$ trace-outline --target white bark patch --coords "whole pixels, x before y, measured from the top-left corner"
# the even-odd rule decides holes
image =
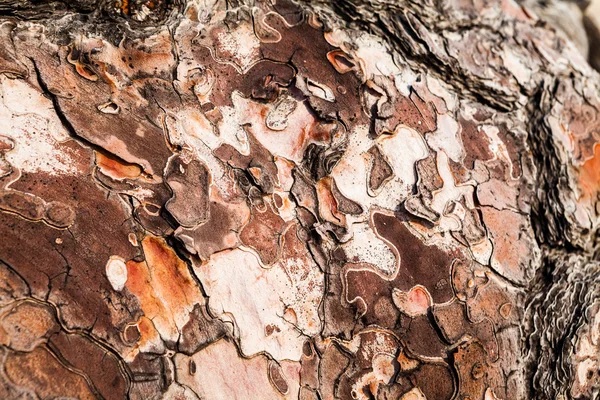
[[[298,102],[296,106],[292,109],[286,117],[286,125],[280,130],[276,131],[269,128],[265,119],[262,115],[267,115],[275,109],[276,105],[272,104],[268,105],[244,98],[238,93],[232,94],[232,101],[237,112],[238,118],[237,123],[242,125],[249,124],[251,132],[260,143],[275,156],[283,157],[299,164],[302,162],[305,149],[310,142],[315,141],[310,135],[311,129],[316,125],[316,121],[309,108],[305,102]]]
[[[391,275],[395,273],[397,269],[397,260],[395,255],[388,244],[377,236],[373,229],[372,230],[367,222],[353,224],[351,228],[353,235],[352,239],[343,246],[349,261],[354,263],[358,263],[362,262],[371,264],[385,275]]]
[[[433,77],[428,75],[426,79],[428,90],[435,96],[439,98],[443,99],[447,110],[452,111],[456,110],[457,102],[456,95],[448,91],[443,85],[441,81]],[[437,110],[439,114],[443,111]]]
[[[310,336],[320,333],[321,323],[318,313],[323,287],[323,275],[316,264],[308,257],[291,257],[280,260],[269,269],[262,268],[258,257],[255,253],[238,248],[214,254],[206,264],[196,267],[195,271],[209,295],[209,306],[212,313],[224,320],[229,320],[234,323],[239,333],[241,351],[247,357],[265,351],[277,360],[300,360],[305,339],[299,331]]]
[[[14,167],[23,172],[29,173],[46,172],[54,175],[77,174],[77,170],[74,151],[66,146],[61,146],[61,142],[68,140],[68,135],[57,116],[49,99],[43,96],[40,91],[21,80],[11,80],[0,74],[0,135],[10,138],[14,143],[14,148],[5,154],[5,158]]]
[[[532,69],[525,64],[520,56],[514,51],[507,47],[503,48],[503,53],[502,57],[504,65],[510,73],[512,73],[515,78],[521,85],[525,85],[530,82],[532,73]]]
[[[401,397],[400,400],[427,400],[425,395],[424,395],[420,389],[415,387]]]
[[[387,76],[401,74],[400,70],[394,61],[391,52],[385,42],[376,36],[361,32],[358,36],[350,38],[348,30],[342,29],[336,29],[325,34],[325,39],[334,46],[342,48],[345,52],[351,55],[353,59],[358,61],[362,73],[365,79],[371,79],[377,75],[382,75]],[[354,42],[356,45],[351,47],[346,44]],[[357,31],[352,31],[353,36],[357,34]]]
[[[234,147],[243,155],[250,155],[250,150],[247,135],[238,119],[238,118],[235,108],[227,106],[221,106],[219,109],[223,117],[218,126],[220,135],[224,143],[227,143]]]
[[[368,138],[368,126],[358,126],[349,136],[349,144],[345,153],[331,173],[341,193],[350,199],[360,204],[367,210],[372,206],[376,206],[388,209],[394,209],[409,195],[416,180],[414,166],[415,162],[426,157],[428,153],[426,145],[421,135],[414,130],[405,126],[399,126],[392,135],[382,135],[375,141]],[[381,151],[389,161],[393,170],[393,177],[384,184],[376,196],[371,196],[368,192],[368,178],[370,171],[370,164],[367,152],[376,142],[380,147]]]
[[[230,32],[219,33],[217,47],[219,53],[223,53],[230,56],[243,70],[245,70],[259,59],[260,53],[259,54],[260,43],[251,28],[251,25],[245,24],[241,24],[238,28]]]
[[[193,390],[187,387],[183,386],[176,382],[173,382],[169,387],[167,391],[163,395],[163,400],[200,400],[199,398]]]
[[[268,362],[265,356],[260,355],[248,359],[239,357],[235,344],[229,341],[220,340],[190,357],[179,353],[174,356],[174,361],[178,382],[193,389],[201,399],[210,400],[233,399],[297,399],[300,385],[300,364],[296,362],[284,362],[280,363],[288,388],[286,395],[279,393],[271,383],[268,376]]]
[[[127,268],[124,260],[117,256],[111,256],[106,265],[106,274],[109,281],[114,290],[121,291],[124,287],[127,280]]]
[[[600,369],[600,311],[591,319],[590,323],[585,325],[579,329],[575,353],[573,356],[573,365],[575,372],[575,380],[571,390],[572,397],[579,397],[585,394],[588,388],[595,383],[593,379],[595,372]]]
[[[191,149],[194,154],[207,165],[211,173],[211,183],[224,197],[235,194],[234,183],[220,160],[214,156],[213,151],[224,143],[230,144],[243,154],[249,154],[247,139],[244,131],[238,125],[233,108],[224,107],[220,109],[224,118],[219,125],[221,136],[216,136],[213,132],[211,124],[202,113],[192,109],[185,109],[173,118],[169,132],[178,138],[180,145]]]
[[[457,186],[448,162],[448,155],[443,151],[438,151],[436,161],[438,170],[443,182],[443,188],[435,192],[433,200],[431,204],[431,208],[441,215],[439,225],[441,230],[445,231],[456,230],[460,229],[462,219],[459,213],[450,214],[446,213],[447,206],[452,202],[457,201],[464,197],[469,208],[474,208],[473,197],[474,187],[470,185],[461,185]]]
[[[445,151],[449,158],[455,162],[459,163],[463,154],[463,149],[458,136],[459,126],[455,119],[449,114],[444,114],[442,115],[438,115],[437,120],[438,129],[433,133],[427,135],[427,142],[432,149],[436,151]]]

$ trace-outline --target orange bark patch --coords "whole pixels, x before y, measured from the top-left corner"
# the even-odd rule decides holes
[[[346,220],[345,215],[339,212],[338,208],[338,204],[331,190],[332,180],[330,177],[326,177],[317,182],[316,188],[319,202],[319,212],[322,218],[334,224],[342,226],[346,225]]]
[[[594,198],[600,185],[600,148],[598,144],[594,144],[594,155],[583,164],[580,171],[580,176],[579,180],[583,194],[583,199]]]
[[[327,53],[327,58],[332,65],[338,73],[343,74],[352,71],[356,66],[354,62],[350,60],[350,57],[341,50],[335,50]]]
[[[140,176],[142,172],[141,168],[134,164],[125,164],[116,160],[116,159],[108,157],[100,153],[96,152],[96,163],[103,173],[111,178],[119,180],[124,179],[134,179]]]
[[[150,236],[141,241],[146,260],[142,262],[137,262],[130,260],[127,264],[128,276],[126,287],[137,296],[145,316],[153,321],[156,328],[163,339],[176,341],[180,331],[187,322],[194,305],[203,301],[202,295],[194,282],[186,265],[162,239]]]
[[[528,266],[532,255],[530,250],[534,239],[530,230],[527,226],[527,217],[517,213],[507,210],[500,211],[490,207],[481,207],[481,212],[490,237],[494,245],[492,260],[492,265],[502,276],[516,281],[525,282],[530,278],[531,272]]]

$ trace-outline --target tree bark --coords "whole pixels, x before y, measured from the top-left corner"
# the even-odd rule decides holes
[[[562,34],[513,1],[405,0],[273,1],[161,0],[0,1],[0,398],[211,399],[599,399],[600,377],[600,269],[598,247],[600,169],[599,76]]]

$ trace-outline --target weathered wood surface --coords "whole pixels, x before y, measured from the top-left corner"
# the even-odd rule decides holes
[[[48,1],[0,0],[0,398],[211,399],[538,399],[597,398],[600,384],[600,272],[598,252],[600,161],[599,76],[565,37],[512,1],[344,1],[295,3],[288,1]]]

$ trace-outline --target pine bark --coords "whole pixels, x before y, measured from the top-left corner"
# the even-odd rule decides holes
[[[56,1],[0,0],[0,398],[209,399],[592,399],[600,397],[600,269],[598,245],[600,169],[599,76],[565,35],[513,1],[411,0],[263,1],[180,0]]]

